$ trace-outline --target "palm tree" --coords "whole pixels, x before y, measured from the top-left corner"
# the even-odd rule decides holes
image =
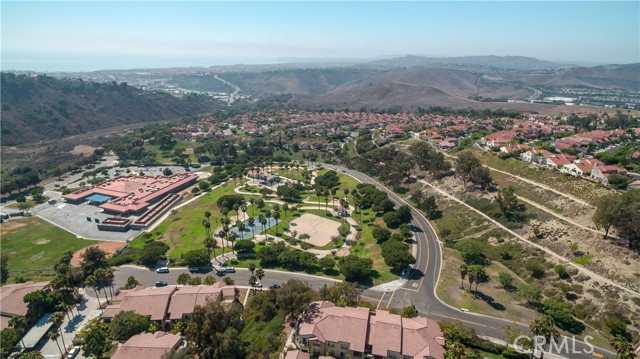
[[[236,204],[233,205],[233,210],[236,211],[236,220],[240,219],[239,218],[239,213],[240,205],[236,203]]]
[[[335,206],[335,197],[337,193],[337,188],[332,188],[331,190],[332,202],[332,206]]]
[[[60,334],[56,331],[50,331],[52,332],[48,332],[48,335],[51,340],[55,341],[55,342],[57,345],[61,355],[61,357],[64,357],[64,353],[63,353],[58,341],[58,339],[60,336]]]
[[[548,347],[552,338],[558,338],[559,334],[555,326],[553,319],[549,316],[546,315],[541,318],[536,319],[530,326],[530,329],[533,334],[537,336],[541,336],[545,338],[545,343],[544,348]],[[540,359],[543,359],[544,355],[544,350],[542,350],[540,355]]]
[[[473,290],[471,289],[474,281],[475,281],[475,273],[468,268],[467,272],[467,276],[469,283],[469,288],[470,292]]]
[[[102,268],[98,268],[94,273],[94,274],[99,285],[103,288],[105,295],[105,300],[109,301],[107,290],[106,292],[106,287],[103,282],[104,281],[106,280],[106,271]]]
[[[255,212],[254,214],[255,208],[255,203],[256,201],[254,197],[251,197],[249,201],[251,205],[252,213],[252,217],[255,217]]]
[[[261,214],[259,216],[259,222],[261,223],[262,227],[262,232],[265,232],[265,227],[267,223],[267,220],[265,216]]]
[[[243,212],[243,220],[246,220],[246,214],[247,208],[246,204],[242,204],[240,207],[240,208]]]
[[[632,344],[625,338],[619,335],[617,335],[611,343],[617,353],[616,359],[634,359],[635,357],[634,348]]]
[[[464,280],[468,272],[468,267],[466,264],[462,264],[460,267],[461,286],[461,287],[464,291]]]
[[[252,217],[249,217],[247,221],[251,228],[252,234],[252,239],[255,238],[255,219],[252,215]]]
[[[241,239],[244,239],[244,232],[246,228],[245,224],[243,222],[239,221],[236,222],[236,227],[238,230],[238,231],[240,234]]]
[[[229,231],[227,235],[227,240],[232,244],[230,245],[232,248],[232,253],[235,253],[235,251],[233,247],[234,243],[237,238],[237,235],[233,232]]]
[[[49,318],[49,322],[53,323],[54,325],[58,327],[58,331],[60,332],[60,339],[61,337],[63,343],[63,347],[65,347],[65,352],[66,350],[66,344],[61,330],[61,326],[64,321],[64,314],[60,312],[57,312],[52,314]]]
[[[286,203],[284,203],[282,207],[282,208],[284,212],[285,216],[284,218],[286,219],[287,213],[289,209],[289,205]]]
[[[272,217],[275,219],[276,223],[276,229],[275,233],[277,236],[278,232],[278,225],[279,221],[278,221],[280,217],[280,212],[275,210],[274,210],[272,214]]]
[[[325,211],[328,210],[328,198],[330,194],[330,193],[329,189],[325,188],[323,192],[323,194],[325,198]]]
[[[264,270],[261,268],[257,268],[255,271],[255,275],[260,281],[264,278],[265,274]]]
[[[315,190],[315,193],[317,197],[318,210],[320,210],[320,200],[319,200],[322,193],[322,191],[318,186]]]
[[[104,277],[107,282],[109,289],[111,297],[112,299],[113,297],[113,280],[115,277],[115,276],[111,267],[107,267],[104,272]]]
[[[227,227],[223,225],[223,227],[221,231],[219,233],[220,239],[221,237],[222,249],[222,254],[220,255],[224,255],[225,251],[224,253],[225,248],[224,239],[225,238],[227,234],[228,228],[225,228]]]
[[[340,203],[340,207],[342,215],[346,217],[348,205],[348,202],[343,198],[341,198],[339,202]]]
[[[204,244],[208,251],[209,258],[211,255],[211,249],[214,248],[214,243],[210,235],[210,223],[207,218],[202,221],[202,225],[204,226],[205,230],[205,239]],[[214,250],[214,258],[215,256],[215,248]]]
[[[85,279],[85,285],[87,285],[93,287],[97,299],[99,303],[99,307],[101,307],[101,304],[99,298],[98,292],[96,287],[97,285],[97,281],[95,276],[91,275],[86,278]]]
[[[249,269],[252,275],[254,275],[255,269],[256,271],[256,267],[255,262],[254,264],[253,262],[248,265],[248,269]]]

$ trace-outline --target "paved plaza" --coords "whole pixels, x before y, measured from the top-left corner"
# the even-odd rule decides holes
[[[77,205],[69,204],[62,202],[58,202],[54,204],[44,204],[35,208],[32,212],[36,215],[70,232],[87,239],[113,241],[125,241],[133,239],[139,232],[138,230],[130,230],[126,232],[102,231],[98,230],[97,226],[96,219],[101,222],[108,218],[114,216],[103,213],[102,209],[96,206],[83,203]],[[87,218],[91,218],[90,223]]]

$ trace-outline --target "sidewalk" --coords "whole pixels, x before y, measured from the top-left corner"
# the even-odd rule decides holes
[[[99,308],[97,299],[86,294],[86,290],[80,289],[80,293],[84,296],[84,300],[69,313],[73,319],[69,320],[69,316],[65,314],[64,321],[60,328],[62,332],[62,337],[58,339],[58,343],[63,350],[64,351],[62,338],[68,349],[72,347],[72,341],[78,333],[88,322],[90,320],[101,315],[102,312]],[[55,341],[47,340],[40,353],[46,358],[60,358],[60,352]]]

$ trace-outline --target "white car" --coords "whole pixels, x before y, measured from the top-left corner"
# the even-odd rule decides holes
[[[169,268],[167,267],[161,267],[156,270],[157,273],[169,273]]]
[[[67,354],[66,359],[72,359],[76,357],[80,351],[80,347],[78,346],[74,346]]]
[[[234,267],[224,267],[224,271],[227,273],[235,273],[236,271]]]

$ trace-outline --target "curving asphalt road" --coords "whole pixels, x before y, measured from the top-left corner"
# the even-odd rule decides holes
[[[462,311],[446,304],[437,297],[436,290],[441,268],[442,258],[441,244],[434,229],[426,218],[417,210],[393,192],[372,178],[359,172],[338,165],[324,165],[328,168],[334,168],[364,183],[371,183],[388,194],[390,199],[397,205],[410,205],[413,217],[412,224],[415,229],[417,249],[416,262],[404,285],[397,290],[384,292],[369,289],[365,289],[362,294],[363,299],[376,303],[379,308],[400,308],[413,304],[421,314],[436,320],[457,320],[467,327],[475,329],[478,335],[498,339],[503,338],[502,326],[516,324],[525,333],[529,332],[529,323],[517,323],[513,321]],[[169,274],[158,274],[145,268],[129,266],[115,268],[115,283],[119,286],[124,284],[128,276],[132,275],[145,286],[153,286],[157,280],[164,280],[171,284],[175,283],[179,274],[187,272],[187,268],[172,268]],[[304,274],[265,269],[266,274],[262,281],[264,286],[283,283],[290,279],[299,279],[306,282],[313,288],[318,289],[325,284],[330,285],[336,282],[334,279]],[[561,352],[561,357],[570,358],[593,358],[588,345],[577,340],[573,345],[569,341],[569,349],[575,348],[575,353]],[[238,268],[236,273],[227,274],[239,285],[247,285],[249,274],[247,269]],[[607,356],[615,356],[615,353],[596,347],[595,352]],[[552,354],[545,353],[546,358],[560,358]],[[195,275],[203,276],[208,273]]]

